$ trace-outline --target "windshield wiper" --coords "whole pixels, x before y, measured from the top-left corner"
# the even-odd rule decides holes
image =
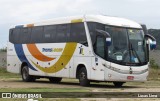
[[[130,44],[130,49],[132,52],[134,56],[134,52],[140,64],[142,63],[137,53],[133,47],[131,43]]]

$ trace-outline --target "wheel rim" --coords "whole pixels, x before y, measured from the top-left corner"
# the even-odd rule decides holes
[[[23,73],[22,76],[23,74],[23,79],[26,79],[28,75],[28,74],[27,70],[23,69]]]

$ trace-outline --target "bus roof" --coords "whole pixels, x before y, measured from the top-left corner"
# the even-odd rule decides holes
[[[26,27],[38,26],[49,25],[60,24],[71,23],[82,22],[86,21],[87,22],[96,22],[108,25],[115,26],[123,27],[136,28],[142,28],[141,25],[131,20],[126,19],[118,17],[114,17],[101,15],[86,15],[82,16],[76,16],[66,17],[56,18],[52,19],[39,22],[25,25],[18,25],[17,27],[21,26]]]

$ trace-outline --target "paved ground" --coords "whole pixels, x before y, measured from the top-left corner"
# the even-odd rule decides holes
[[[37,80],[39,81],[33,82],[24,82],[19,78],[13,78],[11,79],[0,79],[0,88],[78,88],[87,89],[91,91],[92,92],[160,92],[160,81],[148,81],[141,83],[133,82],[129,82],[125,84],[124,85],[122,88],[116,88],[111,84],[113,83],[95,83],[90,85],[92,86],[88,87],[81,87],[78,82],[78,80],[72,79],[63,79],[61,83],[57,84],[50,83],[47,79]]]
[[[78,82],[78,80],[72,79],[66,79],[62,80],[62,82],[58,84],[54,84],[49,82],[49,81],[45,79],[39,80],[35,82],[24,82],[19,78],[13,78],[9,79],[9,78],[7,79],[0,79],[0,91],[6,89],[13,89],[11,90],[18,89],[22,89],[22,90],[27,88],[30,89],[45,89],[43,88],[50,89],[66,89],[68,90],[64,92],[70,92],[70,89],[87,89],[89,93],[90,92],[160,92],[160,81],[147,81],[143,83],[132,83],[134,82],[126,83],[123,87],[119,88],[115,88],[112,84],[105,83],[107,84],[102,83],[98,84],[93,84],[89,87],[81,87]],[[159,99],[157,98],[144,98],[146,99],[138,98],[133,98],[135,99],[127,98],[80,98],[81,101],[152,101],[159,101]],[[46,101],[64,101],[66,100],[61,100],[50,99]],[[44,101],[46,100],[41,100]],[[69,101],[68,99],[67,101]],[[0,100],[1,101],[1,98]]]

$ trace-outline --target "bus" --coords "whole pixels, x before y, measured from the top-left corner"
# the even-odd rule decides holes
[[[84,15],[82,16],[76,16],[57,18],[52,19],[35,23],[20,25],[15,26],[9,30],[9,40],[7,50],[7,71],[13,73],[17,73],[21,74],[23,81],[27,82],[31,82],[41,78],[47,78],[50,82],[55,83],[61,82],[62,78],[68,78],[79,79],[80,86],[89,86],[91,82],[111,82],[117,87],[121,87],[124,83],[133,81],[138,82],[142,82],[147,80],[149,69],[149,58],[148,54],[149,50],[155,49],[156,45],[156,41],[154,37],[149,34],[144,34],[143,28],[140,24],[130,20],[122,18],[100,15]]]

